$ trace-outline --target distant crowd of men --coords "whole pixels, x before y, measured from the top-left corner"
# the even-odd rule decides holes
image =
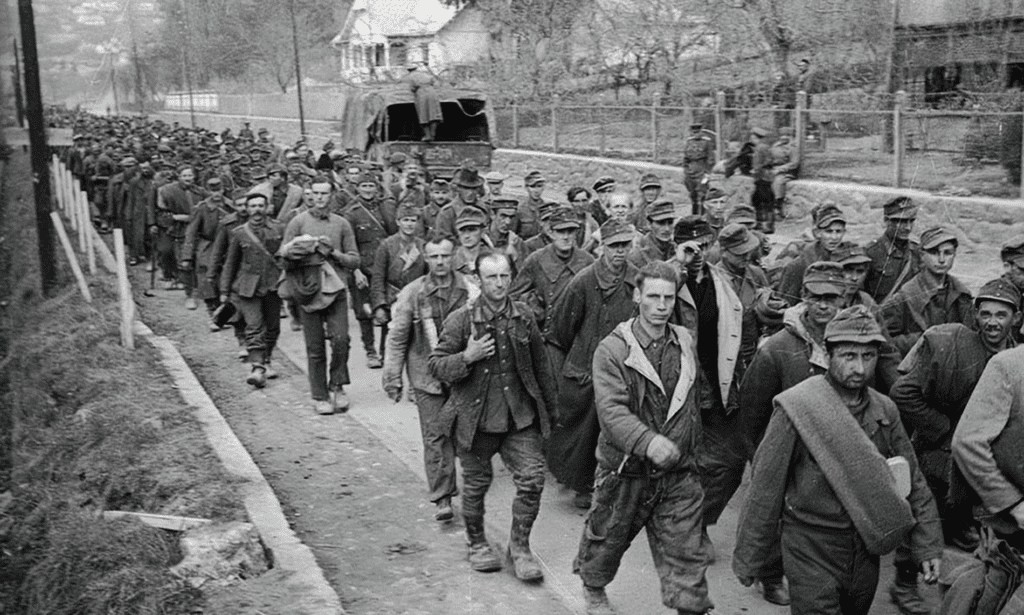
[[[698,124],[685,147],[688,207],[664,198],[662,179],[648,172],[632,187],[608,176],[553,196],[539,170],[523,176],[524,197],[507,194],[504,174],[464,165],[446,179],[401,153],[379,161],[325,144],[318,154],[303,140],[283,147],[264,129],[221,133],[148,119],[64,113],[54,117],[75,129],[74,144],[63,156],[88,193],[98,229],[124,228],[130,261],[159,272],[167,290],[182,289],[187,309],[207,308],[211,331],[233,327],[254,388],[278,376],[271,363],[283,319],[305,337],[312,410],[325,415],[348,410],[349,311],[356,317],[369,368],[382,368],[382,389],[394,402],[410,396],[419,410],[429,494],[439,521],[453,520],[458,493],[472,570],[501,570],[504,560],[484,533],[484,499],[493,478],[492,458],[499,454],[516,484],[508,552],[517,578],[534,583],[544,576],[529,544],[547,473],[575,491],[574,503],[588,512],[573,571],[582,579],[588,614],[615,613],[605,592],[633,538],[646,529],[665,605],[685,615],[711,610],[705,571],[717,556],[706,529],[716,522],[753,464],[731,566],[743,584],[758,583],[765,599],[797,613],[867,614],[876,593],[880,555],[895,551],[896,578],[888,593],[903,614],[930,614],[917,583],[936,581],[944,547],[975,551],[984,535],[1009,549],[1024,549],[1024,351],[1019,348],[1024,277],[1024,236],[1002,246],[1003,277],[986,282],[975,296],[951,272],[961,240],[956,229],[935,225],[911,239],[919,208],[907,197],[892,198],[882,208],[885,232],[864,247],[845,240],[847,218],[841,207],[825,201],[812,210],[812,239],[774,250],[769,237],[785,203],[785,184],[800,168],[786,128],[769,147],[768,132],[755,126],[737,156],[719,162]],[[1024,564],[1018,556],[999,558],[1001,585],[983,570],[974,585],[956,584],[945,600],[974,614],[981,594],[1004,607],[1016,593]],[[714,169],[753,177],[752,202],[730,204],[729,194],[706,181]]]

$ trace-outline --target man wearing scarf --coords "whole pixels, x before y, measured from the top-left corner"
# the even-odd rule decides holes
[[[595,409],[592,373],[592,358],[599,342],[632,315],[634,307],[632,298],[637,270],[626,258],[636,233],[626,221],[611,218],[600,229],[603,248],[601,257],[575,275],[554,307],[548,340],[566,357],[559,370],[559,408],[562,421],[553,431],[545,452],[549,468],[558,480],[578,493],[574,502],[581,508],[589,508],[596,466],[595,450],[600,429]]]

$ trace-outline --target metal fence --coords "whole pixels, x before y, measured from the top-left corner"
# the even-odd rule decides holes
[[[794,109],[725,107],[725,95],[719,95],[716,105],[708,107],[663,106],[658,104],[625,106],[592,106],[565,104],[557,100],[544,104],[506,106],[495,109],[499,141],[503,147],[657,162],[679,166],[691,122],[701,122],[706,135],[715,141],[718,160],[735,154],[752,126],[760,126],[775,134],[781,126],[792,126],[797,132],[796,142],[802,153],[800,177],[912,188],[947,194],[1024,198],[1024,189],[1020,188],[1021,128],[1022,113],[973,109],[937,110],[910,107],[905,97],[897,96],[891,109],[879,109],[875,103],[858,108],[808,107],[806,94],[800,93]]]

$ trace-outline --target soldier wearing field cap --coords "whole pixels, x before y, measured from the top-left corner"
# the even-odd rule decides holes
[[[543,193],[546,184],[546,180],[540,171],[535,170],[528,172],[524,179],[524,184],[527,194],[527,198],[518,204],[518,213],[513,230],[524,239],[528,239],[541,232],[539,217],[539,208],[544,204]]]
[[[538,216],[541,232],[525,241],[523,245],[524,259],[534,252],[550,244],[552,240],[551,236],[550,219],[554,212],[560,205],[556,201],[545,200],[538,210]]]
[[[513,283],[510,293],[513,298],[524,302],[532,308],[539,327],[546,338],[550,335],[550,323],[552,319],[552,310],[571,279],[580,271],[595,260],[592,256],[576,246],[576,233],[580,226],[579,217],[571,207],[555,205],[548,213],[547,224],[548,244],[527,256]],[[560,357],[556,364],[561,365],[562,361]]]
[[[848,283],[847,294],[847,306],[863,305],[880,317],[880,308],[871,296],[863,291],[864,282],[867,275],[871,260],[863,248],[852,242],[843,241],[832,254],[833,259],[843,267],[844,275]]]
[[[691,200],[693,214],[698,215],[703,213],[702,205],[708,188],[705,178],[715,164],[715,146],[713,141],[704,134],[702,124],[693,122],[690,126],[690,134],[685,142],[683,151],[684,157],[684,183]]]
[[[206,186],[209,196],[195,207],[185,232],[185,240],[182,251],[183,256],[178,266],[185,271],[194,268],[197,284],[196,293],[199,299],[203,300],[210,315],[220,304],[218,287],[209,280],[209,274],[213,265],[213,249],[221,219],[233,213],[233,207],[225,200],[222,180],[215,176],[206,181]]]
[[[1024,235],[1018,235],[1008,240],[1002,245],[1000,253],[1000,258],[1003,265],[1003,273],[1002,277],[1012,283],[1021,293],[1024,297]],[[1019,331],[1015,333],[1017,341],[1023,341]]]
[[[881,306],[888,333],[899,351],[905,355],[925,330],[934,325],[958,322],[970,327],[973,323],[972,297],[965,285],[949,273],[954,264],[959,241],[957,234],[948,227],[938,226],[925,230],[921,235],[921,271],[912,277]]]
[[[799,151],[793,143],[794,129],[788,126],[779,127],[779,137],[772,145],[770,149],[771,157],[771,172],[772,178],[771,183],[774,200],[775,213],[779,219],[785,219],[784,202],[788,183],[796,178],[800,165]]]
[[[494,197],[502,196],[504,186],[507,176],[499,171],[491,171],[483,175],[485,181],[488,195],[493,198]]]
[[[483,237],[488,220],[487,215],[480,209],[476,207],[465,207],[455,222],[455,226],[458,240],[452,262],[452,270],[464,275],[475,276],[476,272],[476,259],[481,250],[487,248],[484,242]]]
[[[778,288],[779,294],[793,305],[800,301],[804,271],[811,263],[832,260],[832,252],[842,243],[846,230],[846,217],[840,208],[833,203],[827,202],[815,208],[812,212],[813,227],[812,231],[815,241],[804,246],[798,256],[786,264],[781,275]]]
[[[774,397],[774,409],[764,439],[753,460],[751,483],[741,512],[732,567],[742,584],[749,584],[767,567],[777,566],[779,545],[790,586],[793,613],[868,615],[878,585],[880,557],[906,542],[916,567],[928,584],[937,580],[942,553],[938,511],[894,402],[869,386],[885,337],[875,317],[862,305],[841,310],[824,326],[821,374],[808,377]]]
[[[454,189],[454,197],[448,204],[443,207],[437,216],[435,232],[443,236],[457,238],[456,220],[467,206],[481,209],[486,215],[485,206],[481,201],[484,183],[476,168],[467,165],[460,168],[455,172],[451,184]]]
[[[674,228],[676,217],[676,207],[674,202],[662,199],[652,204],[647,211],[647,218],[649,230],[637,243],[632,249],[628,257],[631,263],[639,269],[648,263],[656,260],[666,262],[673,258],[676,252],[676,244],[673,239]]]
[[[647,173],[640,178],[639,185],[639,197],[633,213],[630,217],[629,221],[634,224],[638,232],[643,233],[649,231],[647,214],[650,207],[659,200],[662,194],[662,184],[658,176],[652,173]]]
[[[909,238],[918,214],[918,209],[909,197],[900,196],[887,202],[882,208],[886,227],[882,236],[870,242],[865,246],[865,250],[872,261],[865,284],[865,291],[872,296],[879,305],[883,304],[890,295],[901,287],[919,272],[921,266],[919,245]]]
[[[974,301],[975,326],[971,328],[959,323],[949,323],[928,328],[900,365],[900,376],[889,394],[899,408],[903,421],[913,433],[913,444],[924,475],[938,503],[946,544],[970,552],[978,546],[979,535],[974,526],[970,505],[950,497],[951,440],[966,406],[988,362],[995,354],[1015,345],[1012,335],[1020,320],[1019,306],[1020,293],[1012,283],[1000,278],[985,283]],[[891,596],[904,613],[931,613],[918,592],[915,567],[906,550],[897,551],[895,564],[897,572],[895,583],[890,589]]]
[[[593,183],[592,187],[595,197],[590,209],[590,213],[599,226],[609,219],[610,215],[608,211],[608,202],[612,194],[616,191],[617,183],[615,179],[609,176],[602,176]]]
[[[524,241],[513,229],[516,222],[520,204],[516,198],[500,197],[491,202],[491,221],[484,238],[485,243],[494,251],[505,253],[512,267],[513,275],[517,273],[526,254],[523,247]]]
[[[592,361],[597,344],[633,313],[633,297],[637,268],[626,259],[636,233],[629,223],[613,218],[601,225],[602,254],[595,262],[584,268],[572,278],[551,313],[548,341],[566,356],[559,374],[559,405],[562,423],[554,428],[548,443],[546,455],[550,470],[559,481],[577,492],[574,503],[581,508],[589,508],[596,465],[595,450],[600,429],[594,405]]]

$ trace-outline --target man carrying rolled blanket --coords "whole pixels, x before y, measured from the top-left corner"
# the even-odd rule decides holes
[[[874,372],[880,346],[885,340],[877,320],[864,305],[842,310],[826,327],[824,337],[829,364],[828,373],[809,378],[775,397],[775,410],[755,458],[749,491],[740,518],[732,568],[742,583],[748,584],[761,575],[760,566],[778,552],[781,527],[781,549],[786,576],[790,579],[791,611],[794,615],[810,614],[867,615],[878,584],[879,556],[892,550],[909,534],[912,558],[920,566],[925,582],[936,581],[942,550],[942,534],[935,501],[921,472],[893,401],[867,386],[869,375]]]

